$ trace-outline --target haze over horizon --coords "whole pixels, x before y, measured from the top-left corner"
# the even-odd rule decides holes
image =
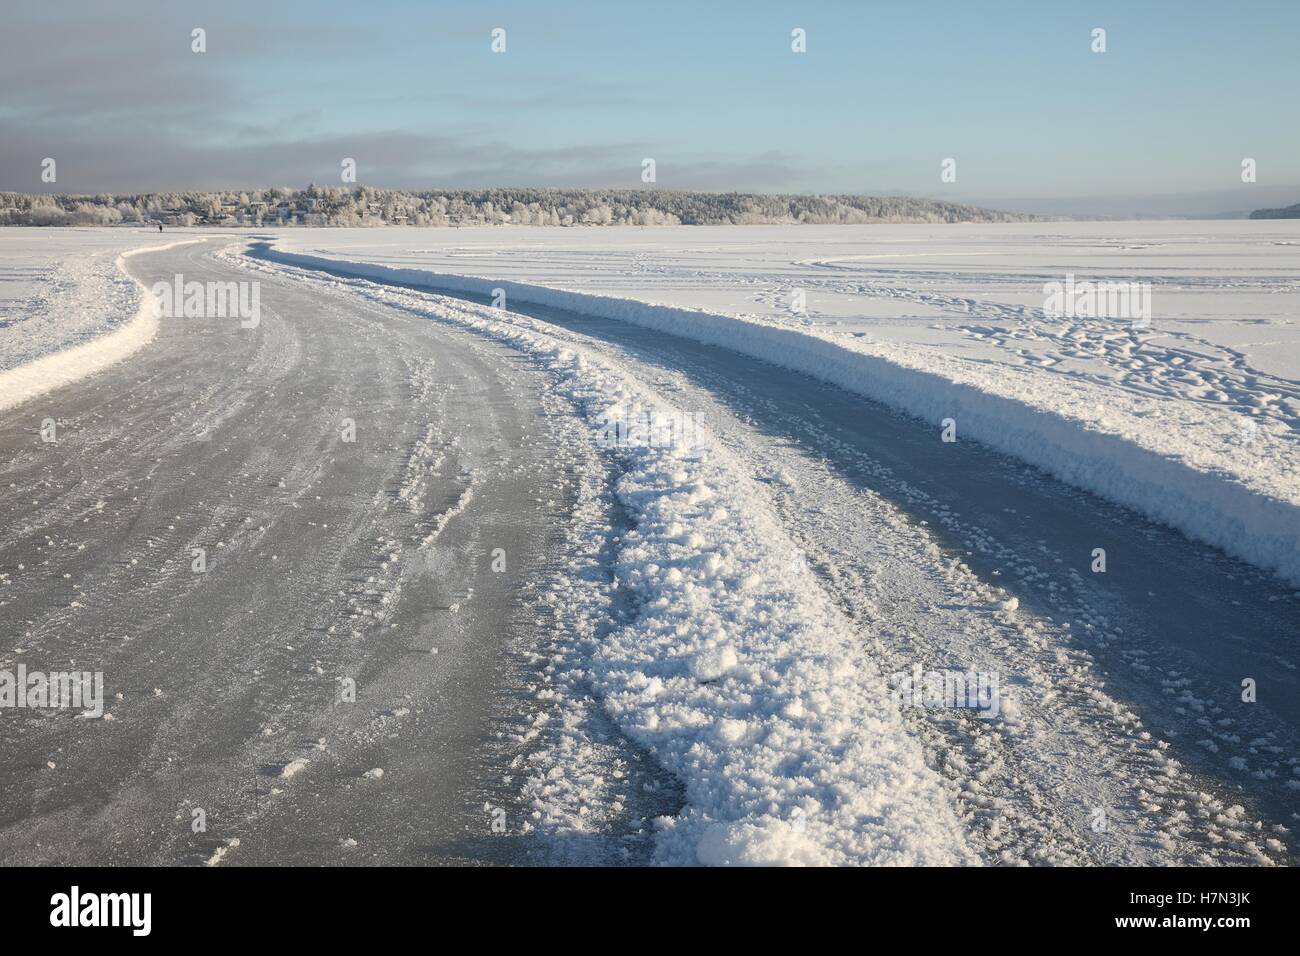
[[[76,0],[53,8],[23,2],[7,13],[0,48],[0,191],[77,193],[171,191],[338,184],[341,159],[355,157],[359,184],[408,189],[521,186],[642,188],[642,160],[656,160],[656,188],[679,190],[907,195],[1030,213],[1077,215],[1221,215],[1300,202],[1300,133],[1269,105],[1300,98],[1289,45],[1300,27],[1300,7],[1280,2],[1255,3],[1231,18],[1210,4],[1093,4],[1087,10],[1041,9],[1025,2],[986,10],[946,1],[879,11],[839,2],[808,11],[770,2],[723,9],[668,3],[651,12],[581,2],[540,10],[512,2],[466,13],[409,2],[232,4],[198,15],[160,2],[137,3],[129,14],[109,4]],[[59,163],[56,183],[40,180],[45,156]],[[956,182],[940,182],[941,161],[956,159]],[[1257,161],[1257,182],[1240,181],[1245,157]],[[807,53],[791,51],[794,28],[806,31]],[[1106,52],[1091,51],[1093,29],[1106,29]],[[493,29],[505,29],[505,52],[491,50]],[[206,53],[191,50],[195,28],[205,30]],[[1266,16],[1275,27],[1261,34],[1256,21]]]

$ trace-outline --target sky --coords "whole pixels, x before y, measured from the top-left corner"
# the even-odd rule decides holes
[[[0,12],[0,191],[117,192],[340,183],[342,159],[356,159],[358,183],[414,189],[525,185],[642,187],[642,162],[653,158],[657,188],[925,196],[1026,211],[1083,215],[1212,214],[1300,202],[1300,71],[1297,67],[1298,0],[1059,2],[908,0],[805,3],[533,0],[524,3],[367,1],[7,0]],[[56,183],[40,180],[45,157],[56,159]],[[1256,183],[1241,182],[1245,158],[1256,160]],[[806,53],[790,49],[795,28],[806,31]],[[954,158],[956,182],[941,181],[942,163]],[[195,28],[205,30],[206,53],[192,51]],[[1092,52],[1096,28],[1105,29],[1106,52]],[[505,30],[505,52],[491,50],[495,28]]]

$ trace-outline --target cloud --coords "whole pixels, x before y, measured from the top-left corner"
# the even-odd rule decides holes
[[[600,135],[601,123],[582,124],[590,142],[560,142],[536,121],[554,112],[645,109],[647,92],[637,85],[564,72],[516,72],[497,87],[466,81],[430,91],[397,85],[394,96],[373,93],[388,88],[384,73],[364,68],[385,50],[379,33],[322,22],[269,22],[235,6],[197,11],[161,2],[135,3],[129,17],[109,5],[73,2],[9,17],[0,46],[0,190],[78,192],[172,191],[338,182],[342,158],[356,158],[360,182],[403,188],[466,187],[497,185],[640,187],[641,160],[652,155],[659,159],[659,185],[665,188],[735,190],[791,188],[799,177],[792,163],[774,154],[756,157],[682,155],[682,149]],[[411,35],[441,39],[486,36],[490,24],[480,14],[431,18],[423,27],[417,14],[403,28]],[[311,64],[315,106],[283,83],[298,62]],[[542,21],[529,23],[511,21],[533,43],[555,42],[564,32]],[[197,25],[207,30],[208,54],[191,52],[190,31]],[[343,135],[359,115],[382,117],[374,129]],[[58,162],[58,182],[41,183],[41,160],[49,156]],[[340,70],[324,69],[336,58]],[[432,130],[424,118],[438,117]]]
[[[359,182],[398,188],[451,188],[502,185],[535,186],[602,186],[641,187],[641,160],[654,152],[647,143],[620,142],[554,147],[525,147],[499,138],[482,138],[485,129],[466,127],[433,134],[390,130],[347,136],[245,140],[238,137],[227,143],[196,143],[161,132],[140,130],[130,141],[100,139],[70,130],[51,130],[38,149],[24,140],[11,121],[0,119],[0,189],[16,191],[100,192],[175,191],[339,182],[342,159],[356,159]],[[794,188],[801,173],[775,153],[754,160],[713,159],[678,163],[669,158],[659,159],[657,187],[672,189],[763,190]],[[58,161],[59,180],[52,188],[40,182],[40,160],[47,155]]]

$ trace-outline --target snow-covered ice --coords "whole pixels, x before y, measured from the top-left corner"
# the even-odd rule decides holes
[[[50,390],[79,379],[127,357],[152,339],[159,324],[147,301],[148,292],[126,274],[123,260],[140,252],[192,242],[193,238],[149,242],[148,230],[73,230],[0,228],[0,409],[11,407]]]
[[[329,261],[350,272],[487,294],[502,288],[508,300],[531,301],[629,321],[736,349],[822,378],[934,422],[953,419],[958,436],[979,440],[1300,584],[1300,573],[1300,225],[1278,222],[1051,223],[979,226],[779,227],[626,230],[592,239],[590,231],[518,229],[423,230],[412,236],[344,229],[332,234],[285,232],[274,248]],[[1062,318],[1046,311],[1044,286],[1067,278],[1150,283],[1154,302],[1150,328],[1117,318]]]

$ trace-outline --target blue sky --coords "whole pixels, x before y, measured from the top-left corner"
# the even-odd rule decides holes
[[[1300,71],[1295,68],[1300,2],[1084,2],[579,3],[281,2],[274,3],[98,2],[7,3],[0,46],[0,189],[110,191],[338,182],[341,158],[356,157],[360,182],[416,188],[486,185],[639,185],[642,158],[655,158],[660,188],[906,194],[1035,206],[1115,201],[1231,208],[1300,200]],[[40,159],[59,160],[57,187],[40,183]],[[1240,183],[1241,159],[1258,161],[1258,183]],[[790,30],[806,29],[808,53],[791,53]],[[940,182],[940,161],[957,159],[957,183]],[[190,52],[193,27],[207,30],[207,53]],[[490,52],[492,28],[506,29],[506,53]],[[1093,28],[1107,30],[1107,53],[1090,51]]]

